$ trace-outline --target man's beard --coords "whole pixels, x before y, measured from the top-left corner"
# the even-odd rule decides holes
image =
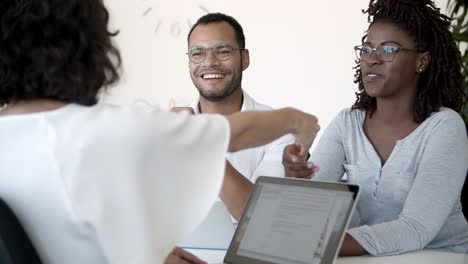
[[[199,92],[200,96],[209,101],[211,101],[218,102],[223,100],[231,95],[240,87],[242,79],[242,71],[239,71],[239,76],[233,75],[233,79],[232,80],[222,91],[214,93],[206,92],[196,83],[194,83],[196,87]]]
[[[204,92],[200,85],[195,82],[196,81],[193,82],[199,92],[200,96],[209,101],[218,102],[223,100],[231,95],[241,86],[242,76],[243,71],[242,70],[243,61],[241,56],[240,61],[239,70],[239,75],[233,74],[233,78],[231,82],[220,92],[218,93],[208,93]]]

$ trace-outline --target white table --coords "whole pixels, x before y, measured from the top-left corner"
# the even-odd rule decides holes
[[[425,250],[425,251],[412,252],[395,256],[379,257],[362,256],[358,257],[346,257],[337,259],[336,264],[412,264],[468,264],[468,254],[459,254]],[[209,263],[222,263],[225,255],[226,251],[222,250],[199,250],[201,249],[193,250],[188,250]]]

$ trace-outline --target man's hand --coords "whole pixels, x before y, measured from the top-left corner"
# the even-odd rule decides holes
[[[207,262],[203,261],[194,255],[178,247],[175,247],[172,252],[169,254],[164,263],[167,264],[207,264]]]
[[[285,177],[302,178],[307,178],[309,179],[313,177],[315,173],[319,171],[319,167],[312,163],[307,161],[308,155],[307,151],[304,151],[302,145],[298,144],[292,144],[285,147],[283,154],[282,162],[285,169]]]
[[[193,115],[195,114],[193,108],[189,107],[174,107],[169,111],[174,112],[176,112],[177,113],[185,111],[188,112]]]

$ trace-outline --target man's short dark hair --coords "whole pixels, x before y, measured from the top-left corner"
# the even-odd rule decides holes
[[[86,105],[92,105],[96,103],[99,92],[103,87],[111,84],[119,79],[118,68],[120,64],[120,56],[118,51],[113,45],[111,39],[116,34],[108,31],[108,25],[109,15],[102,0],[42,0],[38,1],[24,0],[1,0],[0,8],[0,107],[13,101],[40,99],[49,99]]]
[[[245,49],[245,38],[242,27],[241,26],[238,22],[237,20],[230,16],[220,13],[210,13],[208,14],[203,16],[199,18],[195,24],[192,27],[188,35],[187,40],[188,42],[190,39],[190,37],[194,29],[199,25],[204,25],[212,23],[221,22],[226,22],[231,25],[234,30],[236,39],[236,41],[241,49]]]

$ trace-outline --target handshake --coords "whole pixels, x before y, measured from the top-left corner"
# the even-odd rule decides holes
[[[228,120],[231,126],[231,132],[240,131],[244,131],[249,124],[252,124],[252,128],[259,126],[262,122],[266,126],[272,126],[269,132],[271,141],[275,139],[274,135],[281,136],[286,130],[295,137],[295,143],[289,145],[284,148],[282,159],[282,163],[284,167],[286,177],[301,178],[311,178],[320,168],[308,160],[309,156],[309,150],[320,128],[318,124],[318,119],[314,116],[292,108],[283,108],[283,109],[268,111],[254,111],[238,112],[225,116]],[[186,112],[192,115],[196,113],[192,107],[175,107],[170,110],[177,113]],[[239,133],[231,133],[232,138]],[[252,122],[256,119],[258,123]],[[257,136],[262,137],[262,135]]]

